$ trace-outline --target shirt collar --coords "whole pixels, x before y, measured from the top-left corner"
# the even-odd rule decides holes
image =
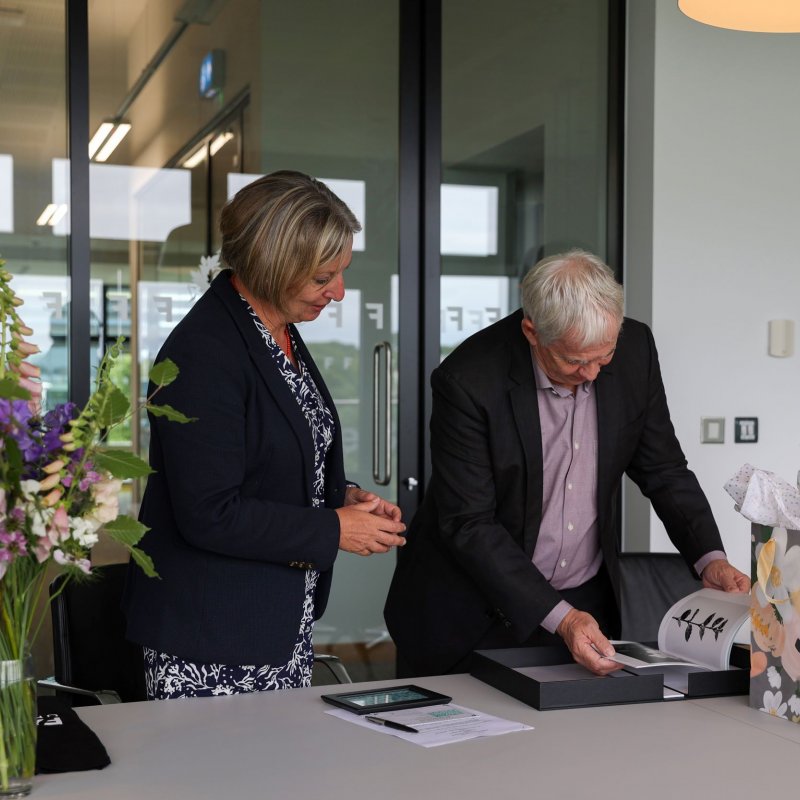
[[[541,368],[536,359],[532,349],[531,348],[530,352],[537,388],[537,390],[547,390],[559,396],[565,396],[573,394],[567,387],[559,386],[554,386],[551,380]],[[577,389],[587,394],[591,391],[592,382],[584,381]]]

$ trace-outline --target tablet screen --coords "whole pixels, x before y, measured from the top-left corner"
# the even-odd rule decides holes
[[[427,699],[427,695],[418,691],[408,688],[401,687],[393,690],[350,695],[347,699],[352,703],[360,707],[369,707],[383,704]]]
[[[330,695],[322,695],[322,699],[329,703],[349,710],[357,714],[362,714],[379,711],[395,710],[441,704],[450,702],[452,698],[436,692],[413,685],[402,685],[370,690],[347,692]]]

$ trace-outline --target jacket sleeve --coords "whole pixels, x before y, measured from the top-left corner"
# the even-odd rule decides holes
[[[642,325],[645,334],[643,346],[646,362],[647,391],[645,414],[637,446],[627,468],[627,473],[649,500],[664,525],[671,540],[691,568],[701,557],[714,550],[724,550],[719,532],[707,499],[694,473],[689,469],[671,421],[656,348],[652,333],[647,326]]]
[[[498,519],[496,473],[493,463],[491,438],[505,435],[497,428],[514,428],[507,412],[496,413],[480,404],[471,393],[470,389],[441,367],[432,373],[433,402],[431,424],[431,449],[441,538],[459,564],[477,584],[496,614],[520,641],[527,639],[562,598],[534,565],[522,546]],[[525,482],[525,475],[517,475],[518,481]]]

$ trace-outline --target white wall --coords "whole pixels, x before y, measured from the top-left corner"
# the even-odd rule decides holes
[[[767,322],[774,318],[793,318],[800,331],[800,113],[800,34],[757,34],[721,30],[693,22],[680,13],[674,0],[636,0],[630,13],[628,144],[626,281],[629,285],[628,314],[652,322],[674,424],[690,464],[709,498],[731,561],[749,574],[749,523],[736,512],[722,485],[745,461],[774,472],[793,483],[800,468],[800,355],[781,359],[767,356]],[[700,417],[717,415],[726,419],[725,444],[700,444]],[[734,416],[758,416],[759,443],[733,444]],[[655,551],[671,549],[662,525],[651,515],[650,546]],[[654,50],[640,45],[646,36],[654,37]]]

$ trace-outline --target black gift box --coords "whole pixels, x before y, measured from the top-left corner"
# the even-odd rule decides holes
[[[619,672],[613,676],[601,677],[586,673],[584,677],[571,677],[564,679],[539,679],[520,670],[531,667],[563,667],[567,671],[584,672],[573,662],[569,651],[563,647],[543,647],[515,648],[474,651],[471,672],[473,676],[539,710],[662,701],[664,697],[663,675],[655,667],[638,674]],[[749,658],[747,650],[734,646],[731,657],[732,669],[719,671],[701,671],[689,673],[687,697],[697,697],[747,693],[749,684],[749,670],[734,668],[745,665]]]

